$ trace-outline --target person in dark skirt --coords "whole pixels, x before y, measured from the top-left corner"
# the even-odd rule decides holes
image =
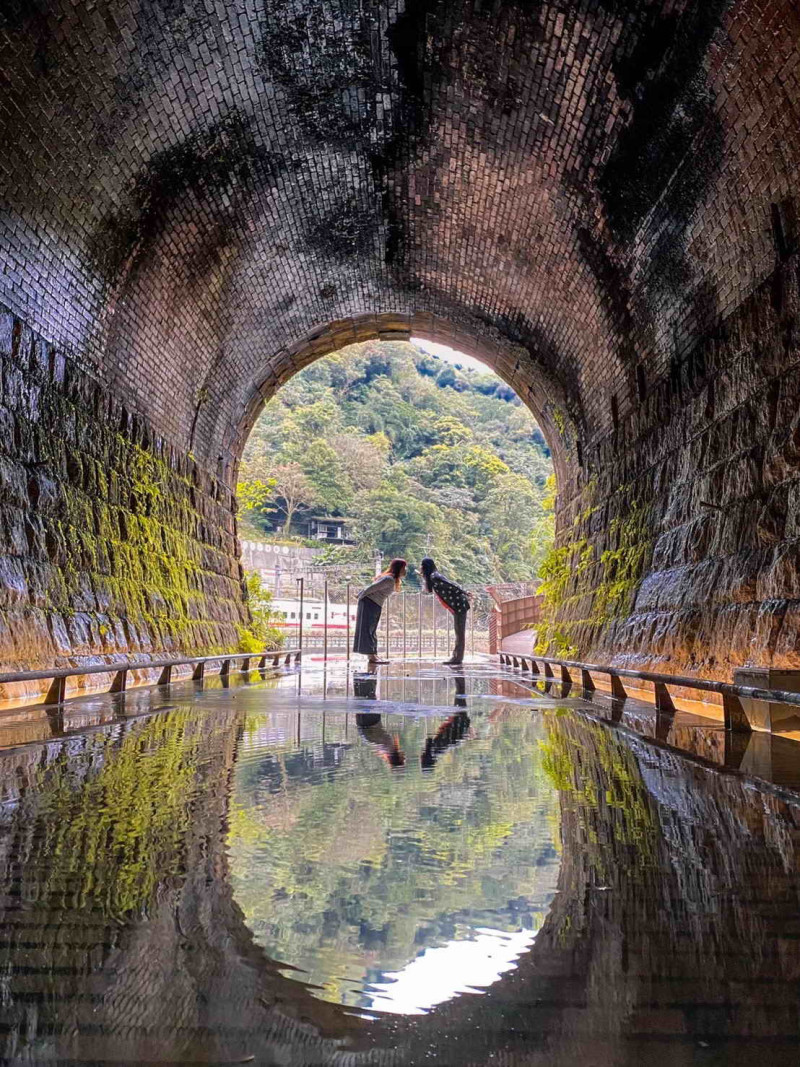
[[[391,594],[400,590],[402,578],[406,575],[407,566],[406,561],[398,558],[392,560],[387,570],[361,592],[358,597],[353,652],[368,655],[368,669],[372,671],[378,663],[389,662],[378,658],[378,642],[377,631],[383,605]]]
[[[467,594],[462,588],[439,573],[433,558],[427,557],[421,561],[421,569],[428,592],[435,594],[440,603],[453,615],[455,638],[455,644],[452,656],[449,660],[443,662],[447,665],[460,665],[464,659],[467,614],[471,608]]]
[[[404,767],[406,760],[405,754],[400,747],[399,736],[390,734],[382,725],[382,716],[377,714],[358,713],[356,717],[356,725],[359,732],[364,739],[376,747],[381,758],[392,768]]]

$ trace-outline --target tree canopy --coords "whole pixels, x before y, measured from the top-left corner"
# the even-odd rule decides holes
[[[330,560],[368,568],[376,550],[414,562],[427,553],[463,583],[524,581],[536,577],[538,565],[552,539],[552,466],[549,451],[534,418],[509,387],[492,373],[469,370],[436,359],[402,342],[370,342],[349,347],[309,366],[292,378],[267,405],[248,441],[243,460],[239,494],[243,534],[261,540],[281,526],[284,534],[298,531],[297,518],[315,511],[348,518],[356,547],[330,549]]]

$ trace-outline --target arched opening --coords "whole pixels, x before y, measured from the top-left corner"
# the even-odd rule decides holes
[[[108,18],[82,18],[68,0],[8,4],[0,28],[0,50],[10,103],[3,116],[4,140],[30,149],[9,155],[3,213],[2,343],[7,474],[3,576],[9,623],[1,638],[7,664],[21,667],[79,656],[227,645],[242,613],[229,494],[242,446],[260,405],[308,359],[370,336],[427,336],[487,359],[533,408],[552,450],[559,486],[558,525],[565,555],[562,647],[584,656],[727,678],[744,660],[792,668],[798,659],[795,543],[795,397],[797,94],[790,63],[798,16],[790,0],[626,3],[425,3],[411,7],[271,2],[255,7],[114,1]],[[168,487],[159,530],[142,530],[130,505],[157,483]],[[143,443],[157,445],[150,468],[169,458],[155,480],[139,478]],[[178,554],[183,573],[167,573]]]
[[[579,464],[580,436],[575,414],[559,381],[553,374],[544,357],[529,347],[513,343],[498,330],[455,325],[453,321],[428,313],[386,314],[360,316],[328,323],[274,353],[267,361],[240,402],[240,413],[237,425],[210,423],[207,428],[223,443],[223,452],[236,464],[249,434],[265,403],[295,374],[318,359],[351,345],[371,341],[409,341],[414,338],[448,347],[484,364],[509,386],[529,409],[541,430],[551,454],[559,490],[575,482]]]
[[[385,336],[298,361],[304,365],[272,393],[251,431],[238,470],[238,529],[258,637],[266,640],[263,610],[265,590],[273,599],[269,636],[304,634],[306,645],[315,640],[329,650],[344,651],[355,617],[355,596],[393,557],[408,560],[407,588],[390,619],[384,618],[386,648],[433,652],[444,647],[451,624],[446,610],[418,602],[421,558],[432,555],[443,572],[466,589],[472,600],[470,644],[472,651],[496,651],[505,635],[494,616],[494,604],[536,596],[540,569],[552,551],[556,483],[551,449],[531,411],[507,381],[525,382],[518,367],[501,377],[492,371],[485,351],[482,360],[420,338],[387,340]],[[517,629],[522,630],[529,620],[520,616]]]

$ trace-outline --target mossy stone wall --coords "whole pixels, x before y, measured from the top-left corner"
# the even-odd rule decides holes
[[[799,256],[792,255],[740,307],[673,362],[669,375],[653,383],[638,405],[611,433],[587,451],[587,463],[575,489],[559,497],[557,546],[545,568],[546,624],[539,632],[540,650],[618,664],[728,679],[737,666],[748,664],[800,667],[800,323]]]
[[[155,654],[183,651],[199,654],[233,647],[246,620],[232,493],[220,481],[152,431],[147,422],[101,386],[74,360],[36,335],[17,318],[0,307],[0,661],[3,671],[101,661],[122,653]]]

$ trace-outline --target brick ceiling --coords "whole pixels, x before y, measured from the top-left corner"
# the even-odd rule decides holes
[[[487,359],[528,400],[557,449],[576,460],[578,439],[585,453],[664,371],[771,271],[776,254],[774,220],[797,182],[799,17],[792,0],[494,0],[5,0],[1,16],[0,301],[114,387],[176,443],[210,460],[234,455],[262,400],[303,363],[350,340],[415,332],[459,345]]]

